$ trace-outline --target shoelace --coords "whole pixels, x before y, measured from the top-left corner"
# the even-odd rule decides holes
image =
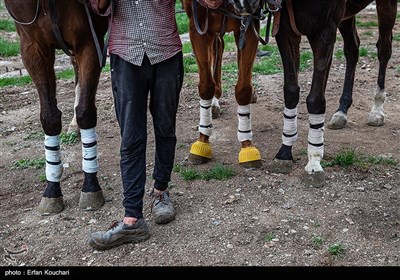
[[[118,226],[119,222],[120,221],[114,220],[113,220],[111,225],[110,226],[108,230],[114,229],[114,228]]]
[[[151,204],[151,208],[150,211],[152,214],[153,207],[159,204],[160,203],[165,203],[164,200],[164,193],[157,193],[153,192],[152,194],[153,196],[153,200]],[[157,202],[155,201],[158,200]]]

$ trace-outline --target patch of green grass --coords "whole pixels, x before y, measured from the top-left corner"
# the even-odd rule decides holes
[[[19,42],[10,41],[2,38],[0,38],[0,56],[3,57],[10,57],[18,55],[20,52]]]
[[[183,179],[187,181],[192,181],[197,179],[201,179],[201,174],[198,170],[191,168],[183,168],[185,169],[180,170],[180,174]]]
[[[78,134],[75,132],[62,132],[60,135],[60,143],[66,145],[72,145],[78,142]]]
[[[190,42],[185,42],[184,44],[183,42],[182,49],[182,50],[184,54],[189,53],[193,52],[192,51],[192,46]]]
[[[371,31],[365,31],[363,32],[362,32],[361,36],[364,38],[373,37],[373,32]]]
[[[316,247],[317,247],[321,246],[324,242],[324,240],[322,236],[313,236],[312,240],[312,244]]]
[[[35,159],[22,159],[18,160],[13,163],[13,169],[26,169],[30,168],[35,169],[39,169],[45,166],[46,162],[45,158],[39,158]]]
[[[339,243],[335,243],[335,244],[330,245],[328,248],[329,255],[330,254],[334,256],[339,257],[343,255],[344,251],[344,250],[343,246]]]
[[[341,49],[339,50],[337,50],[334,54],[335,58],[338,60],[343,60],[345,58],[344,53],[345,52]]]
[[[25,140],[34,140],[42,138],[44,139],[44,132],[42,131],[34,131],[36,132],[31,132],[29,135],[22,139]]]
[[[198,73],[198,67],[195,58],[191,56],[187,57],[185,57],[184,62],[184,69],[185,73]]]
[[[75,75],[74,70],[73,68],[70,68],[66,69],[62,71],[56,73],[56,79],[69,79],[74,78]]]
[[[218,163],[211,168],[207,170],[201,171],[194,168],[183,168],[180,166],[174,166],[174,171],[179,173],[184,180],[190,181],[198,179],[203,180],[209,180],[213,179],[218,180],[225,180],[230,178],[236,174],[232,168]]]
[[[12,77],[0,78],[0,87],[11,86],[20,86],[32,83],[33,82],[30,76],[20,76],[18,77]],[[70,68],[56,73],[56,79],[70,79],[74,78],[74,72],[73,68]]]
[[[46,180],[46,174],[43,174],[39,175],[39,182],[43,183],[46,182],[47,178]]]
[[[16,28],[15,27],[14,21],[10,20],[8,20],[0,19],[0,30],[8,32],[16,32]]]
[[[378,27],[378,21],[375,20],[371,21],[361,21],[358,19],[357,18],[356,23],[357,27],[368,28],[374,27]]]
[[[394,34],[393,36],[393,40],[396,41],[400,41],[400,34]]]
[[[312,65],[313,55],[311,51],[305,51],[300,53],[300,71],[303,71],[308,69],[311,68]]]
[[[307,155],[308,151],[307,153],[307,148],[301,148],[298,153],[300,154],[298,155]]]
[[[363,168],[367,168],[371,165],[375,165],[379,164],[384,165],[398,165],[397,161],[393,157],[379,156],[367,155],[361,154],[357,154],[354,149],[345,149],[337,154],[332,160],[328,161],[323,160],[320,164],[324,167],[338,166],[346,168],[350,166],[354,166]]]
[[[30,76],[21,76],[17,77],[9,77],[1,78],[0,81],[0,87],[11,86],[22,86],[27,84],[32,83],[32,78],[31,80]]]
[[[215,179],[218,180],[226,180],[234,176],[235,174],[234,170],[231,167],[222,165],[223,164],[216,164],[209,170],[203,174],[202,179],[207,180]]]
[[[176,13],[176,20],[178,28],[178,30],[179,34],[183,34],[188,32],[189,20],[185,12],[180,12]],[[179,9],[181,9],[180,6]]]
[[[267,242],[271,242],[274,238],[275,240],[275,235],[272,233],[268,233],[265,237],[265,241]]]
[[[256,59],[256,60],[253,67],[253,73],[268,75],[279,73],[283,71],[280,53],[277,47],[267,46],[265,46],[260,49],[264,50],[269,51],[271,55],[261,58],[263,59]]]

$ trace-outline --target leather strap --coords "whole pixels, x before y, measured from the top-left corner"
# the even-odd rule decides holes
[[[59,29],[58,22],[58,16],[56,7],[55,0],[49,0],[50,12],[51,23],[53,32],[59,45],[64,52],[69,56],[73,56],[66,45],[62,37],[61,33]]]
[[[303,36],[302,35],[297,28],[295,21],[293,10],[292,0],[286,0],[286,3],[289,16],[290,22],[290,26],[291,24],[292,29],[295,33],[296,35],[301,36]]]

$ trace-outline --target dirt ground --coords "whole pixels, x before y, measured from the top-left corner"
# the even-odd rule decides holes
[[[307,161],[306,156],[308,117],[304,101],[309,91],[312,73],[311,69],[300,73],[301,99],[299,106],[299,138],[293,149],[296,160],[292,172],[286,175],[270,173],[267,167],[280,147],[283,118],[283,75],[254,75],[254,83],[259,99],[252,107],[254,143],[262,153],[263,166],[256,170],[245,170],[238,165],[237,158],[240,147],[236,136],[237,124],[233,85],[222,97],[223,112],[220,118],[214,120],[214,133],[211,140],[214,151],[214,160],[203,166],[192,166],[188,160],[190,146],[196,139],[199,112],[197,90],[197,74],[186,74],[178,113],[176,163],[188,167],[207,169],[219,163],[232,167],[237,175],[225,181],[211,180],[186,181],[177,173],[172,173],[171,194],[178,215],[174,221],[165,225],[156,225],[152,220],[149,209],[150,197],[145,196],[145,214],[152,237],[141,244],[128,244],[103,252],[93,250],[88,244],[89,232],[106,229],[114,219],[123,219],[122,189],[119,171],[119,130],[115,119],[109,73],[102,74],[97,94],[99,149],[99,179],[107,200],[105,205],[98,211],[90,212],[78,210],[78,202],[83,176],[80,172],[81,160],[81,143],[62,146],[64,169],[61,185],[64,197],[65,208],[61,214],[41,217],[36,210],[45,187],[39,179],[45,169],[13,169],[13,163],[20,159],[44,158],[43,138],[26,139],[31,133],[42,131],[39,119],[39,102],[33,85],[0,88],[0,208],[0,266],[264,266],[400,266],[400,210],[399,165],[371,165],[367,168],[325,167],[326,183],[323,188],[314,188],[303,184],[300,179]],[[373,156],[390,156],[400,162],[399,86],[400,42],[393,41],[393,54],[388,67],[386,83],[385,124],[379,128],[365,125],[375,92],[378,61],[369,57],[361,57],[357,67],[354,91],[354,102],[349,112],[349,126],[340,130],[325,129],[325,159],[332,158],[344,149],[354,149],[358,152]],[[328,122],[336,109],[344,77],[344,61],[334,58],[326,93]],[[58,82],[58,105],[62,111],[65,132],[72,117],[73,97],[73,80]],[[361,36],[361,45],[374,53],[377,36],[377,27],[359,28],[360,35],[365,31],[372,32],[372,36]],[[152,184],[153,149],[154,145],[152,129],[149,124],[148,167],[147,190]],[[362,21],[376,20],[375,10],[365,10],[362,14]],[[335,246],[344,250],[338,256],[330,252]],[[2,59],[2,74],[8,64]],[[399,34],[400,27],[397,22],[394,34]],[[342,43],[339,39],[335,48],[342,49]],[[10,60],[20,65],[19,57]],[[235,53],[226,53],[227,60]]]

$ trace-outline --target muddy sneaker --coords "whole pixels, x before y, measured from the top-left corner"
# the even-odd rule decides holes
[[[152,216],[154,217],[155,223],[159,224],[163,224],[167,223],[171,221],[175,218],[175,209],[173,204],[169,196],[169,193],[170,192],[166,191],[160,194],[154,192],[150,193],[153,198],[152,207]]]
[[[131,226],[125,224],[121,221],[114,221],[108,231],[103,231],[95,232],[90,235],[89,242],[90,246],[98,250],[106,250],[120,245],[124,243],[136,243],[144,241],[148,239],[150,235],[149,234],[147,225],[143,218],[137,220],[135,224]]]

